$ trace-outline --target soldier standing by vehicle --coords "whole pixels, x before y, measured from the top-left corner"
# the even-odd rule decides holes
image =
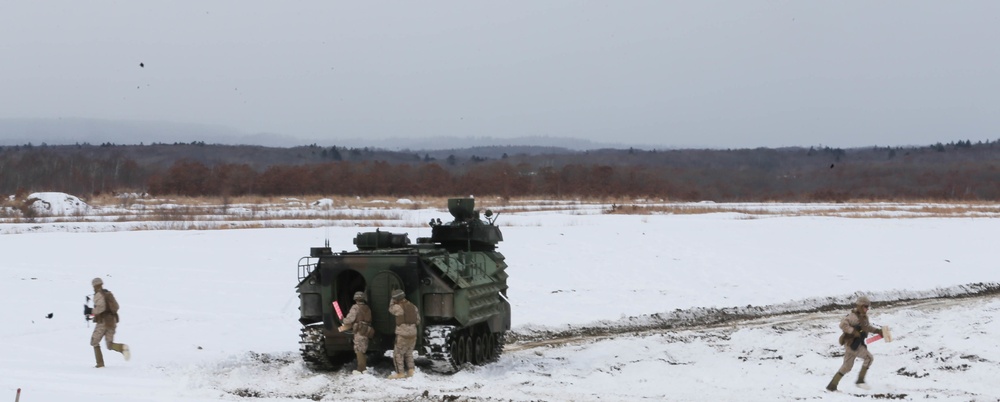
[[[94,306],[92,311],[93,319],[96,325],[91,338],[91,346],[93,346],[96,360],[96,368],[104,367],[103,355],[100,346],[100,342],[102,338],[106,341],[107,348],[121,353],[127,362],[131,357],[129,348],[127,344],[114,343],[114,336],[119,318],[117,313],[119,306],[114,296],[109,290],[103,289],[103,280],[100,278],[93,278],[92,285],[95,293],[94,298]]]
[[[338,328],[341,333],[349,329],[353,330],[354,349],[358,363],[356,373],[363,374],[366,369],[366,353],[368,346],[368,341],[374,334],[374,329],[371,327],[372,315],[370,307],[366,303],[366,297],[364,292],[359,291],[354,294],[353,298],[355,303],[351,308],[348,314],[343,321],[343,325]]]
[[[389,311],[396,318],[396,327],[395,331],[396,337],[393,355],[396,371],[387,378],[395,379],[413,376],[415,369],[413,357],[413,351],[416,343],[417,327],[421,321],[417,308],[405,298],[405,293],[397,288],[392,294]]]
[[[865,340],[869,333],[876,333],[882,336],[882,330],[871,325],[867,314],[871,304],[869,298],[865,296],[861,296],[857,299],[855,308],[842,319],[839,326],[843,332],[839,340],[845,349],[844,362],[829,384],[826,389],[830,391],[836,391],[840,380],[845,375],[853,368],[854,363],[857,358],[863,358],[862,367],[856,382],[857,386],[865,389],[869,388],[865,383],[865,377],[874,357],[868,352]]]

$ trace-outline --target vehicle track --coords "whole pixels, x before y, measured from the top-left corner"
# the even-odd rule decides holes
[[[737,309],[695,309],[676,312],[670,315],[683,318],[666,319],[645,324],[601,325],[576,328],[555,332],[551,331],[530,333],[510,332],[507,337],[506,353],[543,347],[555,347],[590,342],[622,335],[648,335],[682,331],[706,331],[733,328],[756,328],[798,324],[808,321],[827,318],[839,314],[853,306],[842,304],[832,303],[818,307],[811,307],[803,311],[784,311],[776,313],[768,313],[774,309],[767,307],[755,308],[751,306]],[[973,293],[917,299],[904,299],[872,303],[882,311],[893,311],[903,309],[934,310],[947,308],[965,303],[972,299],[987,299],[1000,297],[1000,284],[986,284]]]

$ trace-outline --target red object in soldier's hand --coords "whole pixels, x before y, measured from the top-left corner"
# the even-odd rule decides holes
[[[893,337],[891,332],[889,326],[886,325],[881,327],[882,334],[877,334],[873,336],[866,339],[866,344],[870,344],[874,342],[884,338],[887,343],[893,341]]]
[[[339,320],[343,321],[344,316],[339,305],[338,301],[335,301],[332,303]]]

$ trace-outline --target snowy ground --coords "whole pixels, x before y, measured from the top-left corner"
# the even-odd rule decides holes
[[[372,228],[346,226],[225,230],[124,230],[114,222],[87,222],[84,230],[65,219],[10,223],[0,220],[0,290],[6,302],[0,313],[0,339],[8,346],[0,363],[0,392],[11,397],[21,387],[21,401],[401,400],[836,400],[879,399],[1000,401],[1000,298],[994,297],[1000,282],[991,235],[1000,232],[1000,219],[985,217],[862,219],[835,216],[783,215],[750,217],[740,213],[625,215],[546,207],[500,215],[505,240],[500,247],[509,264],[515,340],[497,363],[446,376],[421,371],[411,379],[390,381],[387,362],[375,363],[367,376],[310,372],[297,356],[298,304],[294,290],[297,259],[329,238],[333,249],[349,249],[355,232]],[[893,327],[897,340],[870,345],[876,360],[868,376],[871,391],[852,386],[860,361],[834,394],[822,390],[841,363],[836,324],[857,292],[867,293],[876,301],[872,322]],[[108,367],[95,370],[82,305],[92,277],[101,276],[122,304],[118,340],[129,344],[135,355],[126,363],[114,352],[104,352]],[[412,225],[436,217],[448,220],[446,211],[398,206],[399,223],[381,229],[409,233],[411,238],[429,235],[429,228]],[[774,204],[760,208],[808,208]]]

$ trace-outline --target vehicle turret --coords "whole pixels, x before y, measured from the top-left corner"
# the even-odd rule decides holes
[[[496,218],[490,210],[485,211],[486,221],[481,220],[479,212],[475,210],[475,200],[471,198],[455,198],[448,201],[449,211],[454,218],[453,222],[443,223],[439,220],[431,220],[432,232],[430,242],[440,244],[450,251],[493,251],[496,247],[497,243],[503,240],[501,230],[493,223]]]

